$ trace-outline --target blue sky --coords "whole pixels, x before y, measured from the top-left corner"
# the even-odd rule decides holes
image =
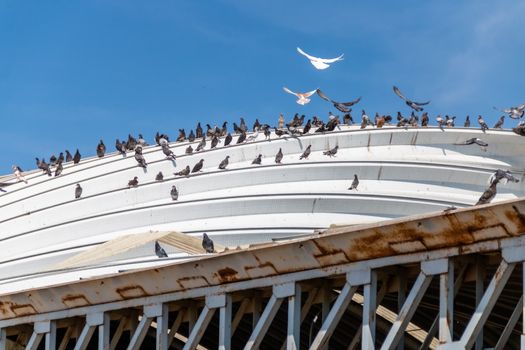
[[[522,84],[525,73],[523,24],[525,1],[379,1],[373,2],[321,1],[156,1],[115,0],[111,1],[0,1],[0,134],[4,146],[0,156],[0,173],[8,173],[12,164],[19,164],[25,169],[34,168],[34,157],[45,157],[78,147],[83,155],[93,155],[99,139],[103,139],[112,150],[115,138],[141,133],[150,141],[157,130],[176,137],[178,128],[191,128],[199,121],[212,124],[237,121],[241,115],[251,124],[255,118],[274,125],[280,112],[289,118],[296,112],[326,118],[328,111],[336,112],[330,104],[316,97],[306,106],[296,105],[294,97],[283,92],[283,85],[297,92],[318,88],[334,99],[343,101],[362,96],[362,100],[354,109],[354,117],[364,108],[371,115],[410,111],[391,91],[394,83],[410,98],[432,101],[427,109],[432,118],[438,113],[456,115],[461,123],[465,116],[482,114],[491,125],[500,114],[492,106],[508,107],[525,102]],[[346,58],[324,71],[316,70],[294,50],[298,46],[317,57],[334,57],[344,52]],[[506,126],[517,123],[507,120]]]

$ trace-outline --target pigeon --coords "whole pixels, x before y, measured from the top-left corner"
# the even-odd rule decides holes
[[[156,242],[155,240],[155,254],[156,254],[158,258],[164,258],[168,257],[167,253],[165,251],[160,245],[157,240]]]
[[[7,191],[0,187],[0,192],[2,192],[6,193]]]
[[[52,174],[49,164],[46,163],[44,159],[41,159],[43,160],[39,162],[38,168],[40,169],[49,176],[53,175]],[[37,160],[38,162],[38,157]]]
[[[170,149],[168,144],[162,144],[161,147],[163,152],[167,159],[174,160],[176,159],[176,157],[172,150]]]
[[[469,145],[476,144],[482,147],[486,147],[489,145],[486,142],[478,138],[471,138],[461,143],[454,143],[454,145]]]
[[[135,176],[132,180],[128,181],[128,186],[129,188],[133,187],[137,187],[138,185],[138,177]]]
[[[284,128],[284,124],[285,122],[284,117],[281,112],[279,117],[278,124],[278,128],[280,129]]]
[[[497,193],[497,191],[496,187],[499,181],[496,179],[492,181],[488,189],[486,189],[479,199],[475,205],[485,204],[489,203],[493,200]]]
[[[470,116],[467,115],[466,118],[464,125],[465,128],[469,128],[470,126]]]
[[[54,166],[55,165],[57,161],[57,157],[54,155],[52,155],[49,160],[49,164],[52,166]]]
[[[281,147],[275,157],[275,163],[280,164],[281,164],[281,162],[283,158],[283,155]]]
[[[299,99],[295,102],[301,105],[303,105],[307,104],[312,100],[308,98],[313,95],[318,90],[313,90],[308,92],[302,93],[297,93],[290,90],[286,87],[283,87],[283,90],[288,93],[291,94],[295,95]]]
[[[370,120],[368,116],[365,111],[366,110],[362,110],[362,119],[360,128],[362,129],[366,128],[366,126],[370,124]]]
[[[260,122],[259,121],[257,117],[253,125],[252,131],[254,132],[259,130],[261,126]]]
[[[513,176],[509,170],[505,171],[500,169],[497,169],[495,173],[490,176],[489,180],[489,184],[490,184],[494,181],[502,182],[502,184],[506,184],[509,181],[516,183],[520,180]]]
[[[348,107],[352,106],[357,103],[361,100],[361,97],[359,97],[353,101],[349,102],[337,102],[331,99],[327,96],[319,89],[315,90],[319,96],[320,97],[325,100],[332,103],[333,104],[335,108],[344,113],[348,113],[352,109],[348,108]]]
[[[478,115],[478,122],[480,126],[482,131],[484,132],[489,129],[487,125],[483,119],[481,115]]]
[[[236,143],[239,144],[243,143],[246,139],[246,132],[243,131],[239,136]]]
[[[79,183],[76,184],[75,193],[75,199],[77,199],[81,197],[83,189],[82,188]]]
[[[257,129],[252,135],[248,136],[246,140],[248,141],[246,142],[254,141],[256,140],[259,134],[259,130]]]
[[[242,128],[241,128],[237,125],[238,124],[234,122],[233,125],[234,132],[237,134],[239,134],[243,132]]]
[[[202,150],[206,145],[206,138],[203,136],[197,147],[195,151],[198,152]]]
[[[218,144],[219,143],[219,139],[215,134],[212,138],[211,143],[211,149],[215,148]]]
[[[501,129],[504,123],[505,116],[503,116],[505,115],[501,116],[493,127],[493,129]]]
[[[329,59],[320,58],[313,56],[310,55],[304,52],[301,48],[297,47],[297,51],[302,55],[306,57],[315,68],[319,70],[323,70],[329,67],[330,65],[331,64],[344,59],[343,58],[344,54],[343,54],[335,58]]]
[[[310,118],[305,125],[302,132],[303,135],[308,134],[311,128],[311,123]]]
[[[206,233],[203,233],[202,246],[206,253],[213,253],[215,252],[214,248],[214,244],[213,242]]]
[[[351,113],[351,108],[350,111],[344,115],[343,120],[344,124],[348,125],[352,125],[353,123],[353,119]]]
[[[55,170],[55,174],[54,176],[56,177],[60,175],[61,175],[62,171],[63,171],[63,167],[62,162],[58,162]]]
[[[142,133],[141,135],[140,133],[138,136],[137,144],[143,146],[143,147],[148,146],[148,144],[143,137]]]
[[[140,167],[145,168],[147,168],[147,164],[143,155],[142,154],[142,149],[141,147],[137,147],[135,150],[135,159]]]
[[[335,156],[338,151],[338,145],[335,146],[335,147],[327,151],[323,152],[323,155],[326,155],[330,157],[335,157]]]
[[[128,134],[128,139],[126,143],[123,142],[127,150],[133,150],[136,148],[137,144],[137,140],[130,134]]]
[[[500,110],[495,107],[493,107],[494,109],[505,113],[509,115],[510,118],[515,119],[519,119],[523,117],[525,110],[525,103],[516,107],[512,107]]]
[[[427,127],[429,122],[428,112],[424,112],[421,117],[421,126],[423,127]]]
[[[418,102],[412,101],[406,98],[396,86],[393,86],[393,91],[394,89],[395,94],[405,101],[406,104],[417,112],[419,112],[423,110],[424,109],[420,106],[426,105],[430,103],[430,101],[424,102]]]
[[[221,131],[220,129],[220,134],[221,138],[222,136],[226,136],[227,132],[228,134],[227,128],[227,124],[229,124],[225,121],[222,126]]]
[[[58,159],[57,157],[57,162],[63,163],[65,159],[65,158],[62,152],[60,152]]]
[[[65,151],[66,153],[65,161],[67,162],[71,162],[73,160],[73,156],[71,154],[68,150]]]
[[[170,193],[172,200],[178,200],[178,196],[179,194],[177,189],[175,185],[173,185],[171,190]]]
[[[270,140],[271,134],[270,127],[268,126],[264,128],[263,127],[264,136],[265,134],[265,139]]]
[[[351,185],[348,189],[349,190],[353,190],[355,189],[356,191],[359,184],[359,182],[357,174],[354,174],[354,179]]]
[[[190,173],[190,168],[188,164],[184,169],[179,172],[175,173],[174,174],[174,175],[179,176],[188,176]]]
[[[179,129],[179,134],[176,140],[178,142],[182,142],[186,139],[185,130],[183,129]]]
[[[96,153],[99,158],[105,157],[104,156],[106,151],[106,147],[102,140],[101,139],[98,145],[97,144]]]
[[[118,138],[117,138],[115,142],[115,147],[118,152],[122,155],[125,155],[127,150],[126,144],[122,142],[122,144]]]
[[[13,165],[12,167],[13,171],[14,174],[18,181],[19,181],[23,182],[27,184],[28,182],[25,178],[23,174],[23,170],[18,166],[17,165]]]
[[[191,130],[189,135],[188,138],[189,141],[192,142],[195,140],[195,135],[193,131],[194,130]]]
[[[302,154],[299,159],[301,160],[304,159],[302,158],[307,159],[311,152],[311,145],[309,145]]]
[[[252,164],[260,165],[262,161],[262,154],[259,154],[252,162]]]
[[[247,126],[245,121],[243,117],[240,117],[240,129],[245,132],[247,132]]]
[[[73,158],[73,162],[74,164],[78,164],[79,163],[81,159],[81,155],[78,149],[77,149],[75,153]]]
[[[443,127],[445,124],[445,120],[440,116],[442,115],[438,115],[437,117],[436,115],[436,120],[438,124],[438,127],[443,131],[444,131]]]
[[[155,180],[158,181],[163,181],[164,177],[163,173],[161,172],[163,171],[158,171],[160,172],[156,175]]]
[[[193,153],[193,149],[191,145],[190,145],[186,148],[185,153],[185,154],[189,155]]]
[[[203,136],[203,132],[202,128],[200,124],[200,122],[198,122],[196,129],[196,138],[202,138]]]
[[[201,171],[201,170],[203,167],[203,165],[204,159],[202,159],[197,163],[196,163],[191,172],[191,173],[195,173]]]
[[[222,170],[226,169],[227,165],[229,164],[229,160],[230,156],[229,155],[223,160],[222,160],[218,167],[218,168]]]
[[[225,138],[224,145],[227,146],[231,143],[233,138],[231,134],[229,133],[228,133]]]

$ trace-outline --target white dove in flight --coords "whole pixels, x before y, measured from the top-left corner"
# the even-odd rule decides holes
[[[344,59],[343,58],[344,54],[332,59],[325,59],[312,56],[304,52],[301,48],[297,47],[297,51],[301,54],[309,59],[311,63],[315,68],[319,70],[323,70],[329,67],[330,66],[329,64],[339,61]]]
[[[296,102],[301,105],[304,105],[310,102],[312,100],[308,98],[308,97],[312,96],[315,92],[316,94],[317,89],[309,92],[301,93],[297,93],[290,90],[286,87],[283,87],[283,90],[288,93],[292,94],[298,97],[298,99]]]

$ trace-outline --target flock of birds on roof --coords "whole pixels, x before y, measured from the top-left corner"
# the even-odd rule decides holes
[[[252,128],[253,133],[249,135],[245,120],[241,116],[239,125],[233,122],[233,132],[237,137],[235,145],[255,141],[261,131],[267,140],[271,140],[272,130],[276,137],[280,138],[284,135],[291,137],[298,137],[311,133],[321,133],[333,131],[341,124],[350,125],[354,123],[351,107],[360,102],[361,96],[349,102],[336,102],[319,89],[303,93],[294,92],[284,86],[284,91],[297,96],[297,104],[304,105],[311,101],[310,97],[316,94],[322,99],[330,103],[339,111],[345,113],[341,122],[340,117],[329,112],[329,119],[325,122],[315,116],[305,122],[305,115],[296,114],[290,122],[285,123],[284,115],[280,115],[277,126],[262,124],[256,119]],[[394,93],[412,109],[410,116],[403,116],[401,112],[397,112],[396,123],[390,115],[380,115],[376,113],[373,120],[362,109],[360,126],[363,130],[369,126],[378,128],[394,124],[398,127],[426,127],[430,124],[427,111],[418,116],[414,112],[422,112],[431,101],[417,102],[405,97],[398,87],[393,86]],[[190,141],[184,153],[188,155],[204,150],[209,140],[211,149],[216,148],[222,141],[224,146],[232,145],[233,137],[224,121],[221,128],[207,124],[205,132],[199,121],[194,133],[192,129],[187,136],[184,129],[180,129],[176,142]],[[50,156],[49,163],[36,157],[36,166],[49,176],[61,176],[64,163],[78,164],[82,158],[78,148],[73,156],[68,150],[60,153],[58,157]],[[148,144],[140,133],[138,139],[129,134],[126,141],[121,141],[117,138],[115,142],[115,150],[125,157],[129,151],[134,152],[134,157],[139,167],[147,169],[148,165],[142,151]],[[489,203],[496,196],[498,183],[519,182],[510,172],[499,169],[489,178],[489,186],[481,196],[476,205]],[[312,56],[297,48],[298,52],[309,60],[316,69],[324,70],[334,63],[343,59],[343,54],[330,60]],[[170,140],[168,135],[157,132],[154,140],[168,160],[175,161],[176,157],[169,145]],[[205,159],[200,159],[192,168],[188,165],[183,169],[172,174],[178,177],[186,177],[202,171]],[[524,116],[525,104],[505,109],[495,109],[506,114],[513,119],[519,119]],[[444,119],[439,115],[434,118],[442,131],[455,126],[456,117],[445,115]],[[471,138],[454,145],[470,145],[475,144],[481,147],[488,147],[488,143],[479,138]],[[214,252],[212,240],[204,232],[202,244],[205,251],[209,253]],[[14,164],[13,173],[20,182],[28,183],[20,167]],[[107,147],[101,139],[96,148],[96,153],[99,158],[105,157]],[[525,137],[525,122],[520,122],[512,131]],[[167,257],[166,251],[155,241],[155,251],[158,257]],[[180,193],[174,184],[169,192],[172,200],[177,201]],[[490,129],[480,114],[477,119],[480,128],[483,132]],[[358,175],[354,173],[354,178],[348,190],[357,191],[359,183]],[[323,154],[331,158],[336,156],[338,149],[337,145],[331,149],[324,151]],[[284,156],[281,147],[274,157],[275,164],[281,164]],[[228,167],[230,156],[226,156],[218,165],[218,169],[224,170]],[[80,184],[76,184],[74,194],[75,199],[81,198],[83,190]],[[311,152],[311,144],[300,155],[299,160],[308,159]],[[138,187],[139,180],[137,176],[128,181],[128,188]],[[503,126],[505,116],[501,116],[493,127],[500,130]],[[252,161],[252,165],[261,165],[263,157],[261,153]],[[164,181],[164,174],[160,171],[155,177],[155,181]],[[466,116],[464,127],[471,127],[470,117]],[[195,140],[200,140],[195,149],[191,145]],[[448,207],[445,213],[457,208]]]

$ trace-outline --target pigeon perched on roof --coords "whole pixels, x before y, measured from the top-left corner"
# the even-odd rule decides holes
[[[191,145],[188,145],[188,146],[185,151],[185,155],[186,154],[188,155],[193,153],[193,149]]]
[[[175,185],[173,185],[171,190],[170,193],[172,200],[178,200],[179,193]]]
[[[18,181],[19,181],[23,182],[27,184],[28,182],[23,174],[23,170],[19,166],[15,165],[12,166],[13,172],[14,174]]]
[[[140,167],[145,168],[147,168],[147,163],[143,155],[142,154],[142,149],[141,147],[137,147],[135,150],[135,159]]]
[[[417,112],[419,112],[423,110],[424,109],[420,106],[426,105],[430,103],[430,101],[424,102],[416,102],[406,98],[396,86],[393,86],[393,90],[397,96],[404,100],[406,104]]]
[[[501,129],[504,123],[505,116],[503,116],[505,115],[501,116],[493,127],[493,129]]]
[[[354,105],[360,101],[361,97],[349,102],[337,102],[331,99],[327,96],[319,89],[315,90],[319,96],[320,97],[325,100],[332,103],[335,108],[344,113],[347,113],[351,111],[349,107]]]
[[[471,138],[461,143],[453,143],[456,145],[469,145],[476,144],[482,147],[486,147],[489,145],[486,142],[478,138]]]
[[[128,134],[128,139],[126,143],[123,142],[123,143],[127,149],[128,150],[134,150],[137,145],[137,140],[130,134]]]
[[[133,179],[128,181],[128,186],[129,188],[133,187],[137,187],[138,185],[138,178],[136,175]]]
[[[81,186],[77,182],[75,189],[75,199],[77,199],[81,197],[83,190]]]
[[[284,128],[285,121],[284,117],[281,112],[278,121],[278,128],[280,129]]]
[[[189,134],[188,139],[191,143],[192,142],[195,140],[195,135],[193,131],[194,130],[190,130],[190,134]]]
[[[343,58],[344,54],[343,54],[335,58],[326,59],[313,56],[310,55],[303,51],[301,48],[297,47],[297,51],[302,55],[306,57],[315,68],[319,70],[323,70],[329,67],[330,65],[331,64],[344,59]]]
[[[78,164],[79,163],[81,159],[81,155],[78,149],[77,149],[73,157],[73,162],[74,164]]]
[[[174,175],[179,176],[188,176],[190,173],[190,168],[188,164],[184,169],[176,173],[174,173]]]
[[[68,150],[65,151],[66,153],[65,161],[67,162],[71,162],[73,160],[73,156],[71,154]]]
[[[215,148],[218,144],[219,143],[219,139],[218,136],[214,135],[212,138],[211,143],[211,147],[210,147],[211,149]]]
[[[174,160],[176,159],[176,157],[172,150],[169,148],[169,144],[162,144],[161,146],[163,153],[166,157],[167,159]]]
[[[158,258],[163,258],[168,257],[167,253],[166,252],[160,245],[157,240],[156,242],[155,240],[155,254],[156,254]]]
[[[127,148],[126,147],[125,143],[119,142],[121,141],[117,138],[115,142],[115,147],[118,152],[122,155],[126,155]]]
[[[311,152],[311,145],[308,145],[304,152],[302,154],[299,159],[301,160],[304,159],[302,158],[307,159]]]
[[[476,204],[475,205],[485,204],[489,203],[493,200],[497,193],[497,188],[496,188],[499,181],[496,178],[495,180],[491,182],[490,186],[484,192],[480,197]]]
[[[196,138],[202,138],[203,136],[203,132],[200,122],[198,122],[196,129]]]
[[[239,144],[243,143],[244,141],[245,143],[246,137],[246,132],[242,131],[239,136],[236,143]]]
[[[283,155],[281,147],[275,157],[275,163],[280,164],[281,164],[281,162],[283,158]]]
[[[478,123],[480,126],[482,131],[484,132],[489,129],[488,126],[484,120],[481,115],[478,115],[478,120],[477,118]]]
[[[470,116],[467,115],[466,118],[464,125],[465,128],[469,128],[471,123],[470,122]]]
[[[161,172],[163,171],[158,171],[160,172],[156,175],[155,180],[158,181],[163,181],[164,177],[163,173]]]
[[[359,182],[357,174],[354,174],[354,178],[352,183],[350,187],[349,186],[348,190],[353,190],[355,189],[356,191],[359,184]]]
[[[313,95],[318,90],[314,90],[307,92],[301,93],[297,93],[292,91],[286,87],[283,87],[283,90],[288,93],[291,94],[295,95],[299,99],[295,102],[301,105],[303,105],[307,104],[312,100],[308,98]]]
[[[198,152],[202,150],[203,150],[206,145],[206,140],[205,136],[203,136],[197,147],[195,151]]]
[[[517,134],[521,136],[525,136],[525,124],[524,122],[520,122],[516,127],[512,128],[512,131]]]
[[[335,146],[335,147],[327,151],[323,152],[323,155],[326,155],[330,157],[335,157],[335,156],[338,151],[338,145]]]
[[[201,171],[201,170],[203,167],[203,165],[204,159],[202,159],[197,163],[196,163],[191,172],[191,173],[195,173]]]
[[[505,113],[509,115],[510,118],[514,119],[518,119],[522,118],[525,112],[525,102],[524,104],[514,107],[507,108],[505,109],[501,109],[501,110],[495,107],[493,107],[494,109]]]
[[[183,129],[179,129],[179,134],[176,140],[178,142],[183,142],[186,138],[185,130]]]
[[[228,133],[225,138],[224,145],[224,146],[228,146],[232,141],[233,137],[232,137],[231,133]]]
[[[143,137],[143,135],[141,134],[138,135],[137,144],[142,146],[144,147],[149,145],[148,144]]]
[[[262,154],[259,154],[252,162],[252,164],[260,165],[262,161]]]
[[[218,168],[222,170],[226,169],[227,165],[229,164],[229,160],[230,156],[228,154],[221,162],[218,167]]]
[[[61,174],[63,170],[63,166],[61,161],[60,160],[57,164],[55,171],[55,175],[54,176],[56,177],[60,175],[61,175]]]
[[[214,244],[213,242],[206,233],[203,233],[202,246],[206,253],[213,253],[215,252],[214,248]]]
[[[104,156],[106,151],[106,147],[103,141],[101,139],[98,145],[97,144],[96,153],[99,158],[105,157]]]

